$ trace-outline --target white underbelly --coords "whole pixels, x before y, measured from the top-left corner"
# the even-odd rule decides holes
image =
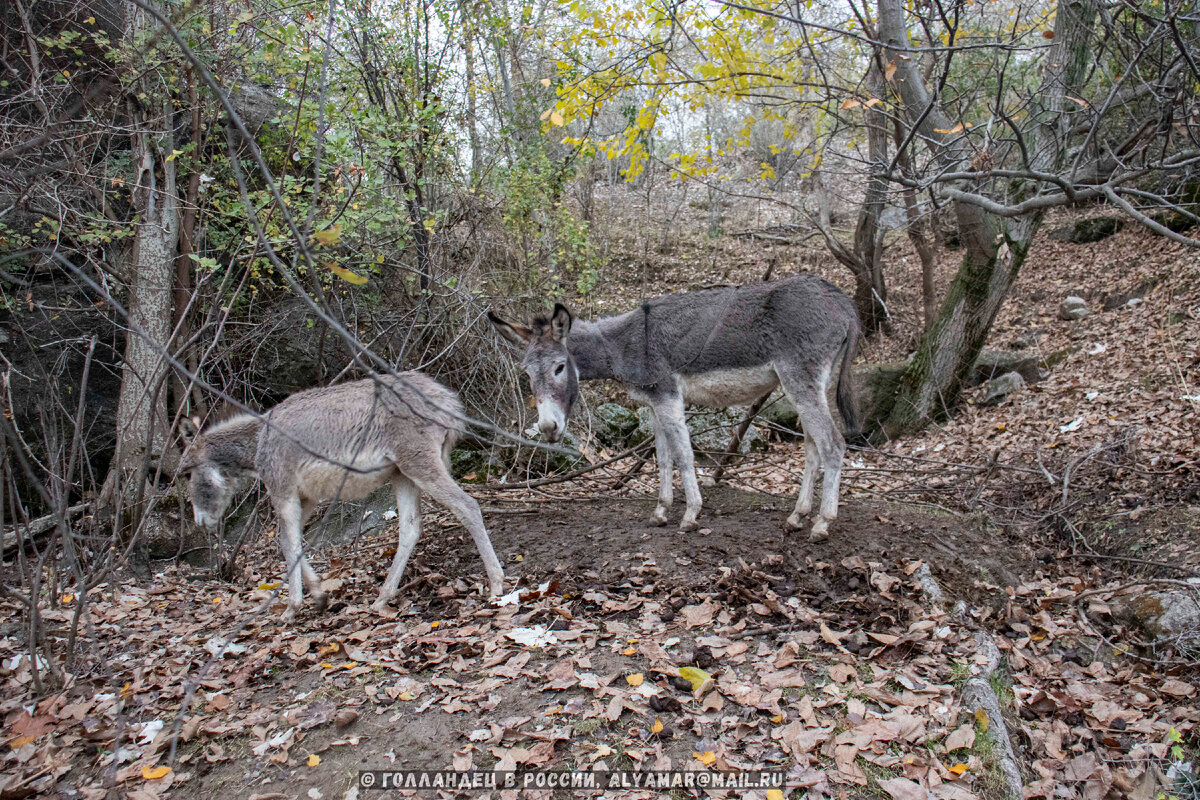
[[[720,408],[752,402],[779,385],[775,370],[769,364],[757,367],[714,371],[680,377],[680,384],[686,404]]]

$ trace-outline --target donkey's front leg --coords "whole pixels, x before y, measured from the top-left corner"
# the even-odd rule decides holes
[[[328,595],[320,589],[321,578],[312,566],[303,550],[302,537],[300,562],[303,581],[312,597],[317,612],[323,612],[328,604]],[[317,502],[304,497],[301,501],[301,509],[300,528],[301,534],[317,507]]]
[[[293,622],[303,602],[303,566],[302,539],[301,535],[303,514],[300,498],[295,495],[285,498],[273,498],[279,527],[279,540],[285,563],[285,575],[288,586],[288,607],[283,616],[283,621],[286,625]]]
[[[683,400],[680,396],[667,399],[655,408],[656,431],[661,430],[668,450],[679,470],[686,500],[686,510],[680,524],[680,531],[691,531],[698,528],[697,517],[703,505],[695,470],[694,457],[689,435],[684,418],[684,407]],[[671,476],[669,471],[665,478],[665,485],[670,486]]]
[[[667,517],[673,501],[673,473],[672,452],[665,426],[656,410],[652,408],[652,413],[654,417],[654,429],[656,460],[659,476],[659,497],[657,505],[651,517],[651,524],[657,526],[665,526],[668,522]]]

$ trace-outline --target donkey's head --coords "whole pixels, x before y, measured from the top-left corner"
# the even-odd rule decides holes
[[[579,395],[578,371],[568,347],[568,338],[573,320],[570,311],[561,304],[556,304],[550,318],[534,318],[529,326],[508,323],[489,311],[489,319],[504,337],[515,344],[526,347],[522,365],[529,378],[539,416],[538,429],[548,442],[556,442],[565,434],[568,416]]]
[[[206,527],[215,527],[223,517],[233,499],[247,488],[253,476],[253,463],[247,463],[247,446],[252,455],[256,443],[257,427],[247,442],[246,432],[224,423],[220,423],[210,431],[195,433],[189,442],[179,466],[179,474],[189,475],[189,496],[192,502],[194,519],[197,524]]]

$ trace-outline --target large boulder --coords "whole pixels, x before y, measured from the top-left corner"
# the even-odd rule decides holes
[[[1191,579],[1194,589],[1151,590],[1132,596],[1113,608],[1116,618],[1139,629],[1152,641],[1164,644],[1172,642],[1189,643],[1193,648],[1200,644],[1200,579]]]
[[[1026,387],[1026,381],[1019,372],[1009,372],[988,381],[982,404],[989,405],[998,404],[1010,395]]]
[[[611,447],[626,447],[639,427],[639,418],[635,412],[614,402],[607,402],[596,407],[589,417],[587,423],[594,436],[602,443]]]
[[[715,455],[726,451],[735,428],[743,420],[748,409],[740,406],[720,410],[699,409],[688,412],[686,422],[693,449],[699,454]],[[654,436],[653,415],[648,407],[642,406],[637,411],[638,426],[634,434],[634,440],[641,441]],[[766,440],[752,423],[741,441],[738,452],[744,454],[753,450],[766,449]]]
[[[1058,315],[1061,319],[1068,320],[1078,320],[1087,316],[1090,312],[1087,302],[1083,298],[1073,295],[1067,297],[1059,304]]]
[[[1037,352],[1029,349],[1007,351],[984,348],[980,353],[976,361],[974,375],[974,384],[980,384],[1010,373],[1018,373],[1026,384],[1038,382],[1048,376],[1044,369],[1044,358]]]
[[[1078,220],[1074,224],[1060,227],[1052,231],[1048,236],[1052,239],[1078,244],[1098,242],[1120,231],[1124,226],[1125,220],[1119,217],[1105,216]]]

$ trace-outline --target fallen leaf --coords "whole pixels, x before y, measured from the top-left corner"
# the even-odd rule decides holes
[[[644,678],[643,673],[635,673],[626,676],[626,680],[629,685],[636,687],[642,685]]]
[[[152,767],[148,765],[143,767],[141,773],[143,778],[147,780],[159,780],[165,777],[171,772],[171,768],[167,766],[158,766]]]
[[[984,709],[980,708],[975,711],[975,719],[980,728],[981,732],[987,732],[989,725],[988,715]]]
[[[315,767],[319,765],[321,761],[320,757],[316,754],[310,754],[307,759],[307,767]]]
[[[693,692],[700,690],[711,678],[710,674],[698,668],[689,666],[680,668],[679,672],[680,676],[691,683]]]

